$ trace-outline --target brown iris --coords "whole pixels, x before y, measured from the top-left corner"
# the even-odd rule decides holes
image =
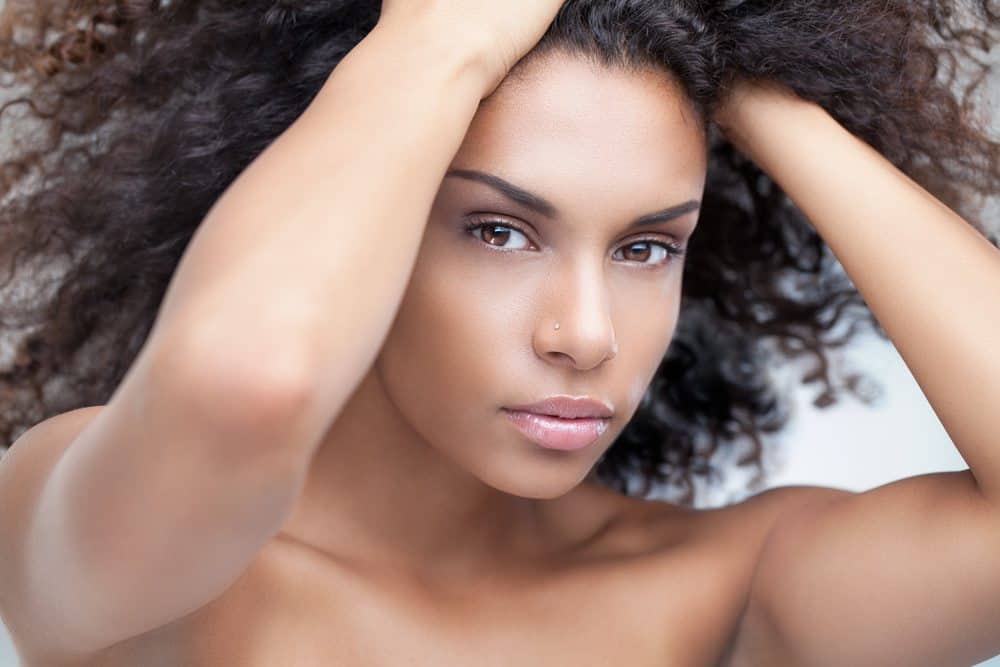
[[[495,244],[491,243],[491,245],[495,245],[504,246],[509,237],[511,230],[507,229],[501,225],[486,225],[481,228],[483,232],[483,240],[490,244],[489,236],[498,236],[502,237],[499,244]],[[498,234],[496,231],[497,229],[501,230]]]
[[[637,242],[623,248],[623,253],[627,253],[633,248],[637,246],[645,246],[646,250],[641,258],[634,259],[630,261],[644,262],[649,259],[650,248],[650,244],[647,242]],[[627,260],[631,258],[626,257]]]

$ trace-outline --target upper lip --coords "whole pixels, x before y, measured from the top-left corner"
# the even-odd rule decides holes
[[[613,409],[603,401],[588,396],[578,397],[560,395],[562,396],[551,396],[534,403],[507,407],[508,410],[532,412],[538,414],[567,418],[609,418],[613,416]]]

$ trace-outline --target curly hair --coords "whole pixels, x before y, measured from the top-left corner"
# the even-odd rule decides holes
[[[676,333],[633,418],[590,473],[622,493],[648,495],[653,484],[674,486],[681,504],[694,504],[696,478],[720,479],[714,457],[749,443],[737,464],[757,467],[748,489],[763,486],[763,441],[789,421],[788,401],[768,372],[775,355],[815,362],[800,381],[822,384],[814,405],[826,408],[844,389],[868,404],[878,395],[878,384],[857,373],[836,377],[833,351],[849,342],[863,325],[888,338],[827,246],[778,185],[736,149],[707,121],[737,77],[777,80],[829,113],[997,244],[996,233],[983,218],[983,199],[1000,190],[1000,147],[973,103],[979,85],[992,69],[983,55],[998,32],[998,12],[991,0],[968,3],[924,0],[568,0],[538,45],[514,69],[552,48],[599,60],[610,66],[658,67],[675,78],[708,128],[709,166],[699,229],[691,239]],[[0,106],[0,123],[7,111],[23,110],[16,133],[2,131],[12,152],[0,168],[0,267],[6,268],[0,309],[0,334],[11,346],[0,367],[0,444],[11,442],[31,425],[62,411],[107,402],[147,338],[170,279],[190,239],[211,206],[243,169],[303,112],[334,66],[376,25],[381,5],[365,0],[8,0],[0,19],[0,55],[7,84],[21,94]]]

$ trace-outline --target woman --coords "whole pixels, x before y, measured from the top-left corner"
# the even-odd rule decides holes
[[[50,233],[81,254],[9,374],[8,429],[26,421],[32,405],[51,405],[40,382],[58,371],[77,382],[76,404],[19,432],[0,469],[5,557],[0,573],[0,610],[26,665],[311,665],[455,664],[802,665],[971,664],[999,652],[1000,465],[996,344],[1000,309],[1000,254],[972,217],[971,195],[1000,185],[999,150],[934,66],[993,34],[998,16],[984,3],[971,29],[937,3],[574,1],[461,2],[223,3],[174,0],[168,7],[90,10],[117,28],[83,56],[66,40],[39,69],[90,83],[81,102],[64,81],[56,120],[87,131],[99,112],[122,110],[100,157],[58,164],[62,175],[5,209],[9,249],[38,254]],[[637,471],[645,482],[704,473],[706,454],[742,433],[753,441],[781,425],[779,406],[763,376],[766,338],[798,342],[787,354],[838,344],[821,338],[860,297],[899,349],[971,469],[917,476],[862,493],[823,487],[781,487],[714,510],[649,499],[622,484]],[[112,351],[128,368],[93,406],[82,384],[123,370],[94,363]],[[858,291],[830,274],[833,253]],[[91,343],[102,330],[118,332],[112,343]],[[38,386],[34,404],[13,389]]]

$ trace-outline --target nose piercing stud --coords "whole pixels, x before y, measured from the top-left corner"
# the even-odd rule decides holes
[[[557,322],[556,322],[554,327],[557,331],[560,327],[560,324]]]

